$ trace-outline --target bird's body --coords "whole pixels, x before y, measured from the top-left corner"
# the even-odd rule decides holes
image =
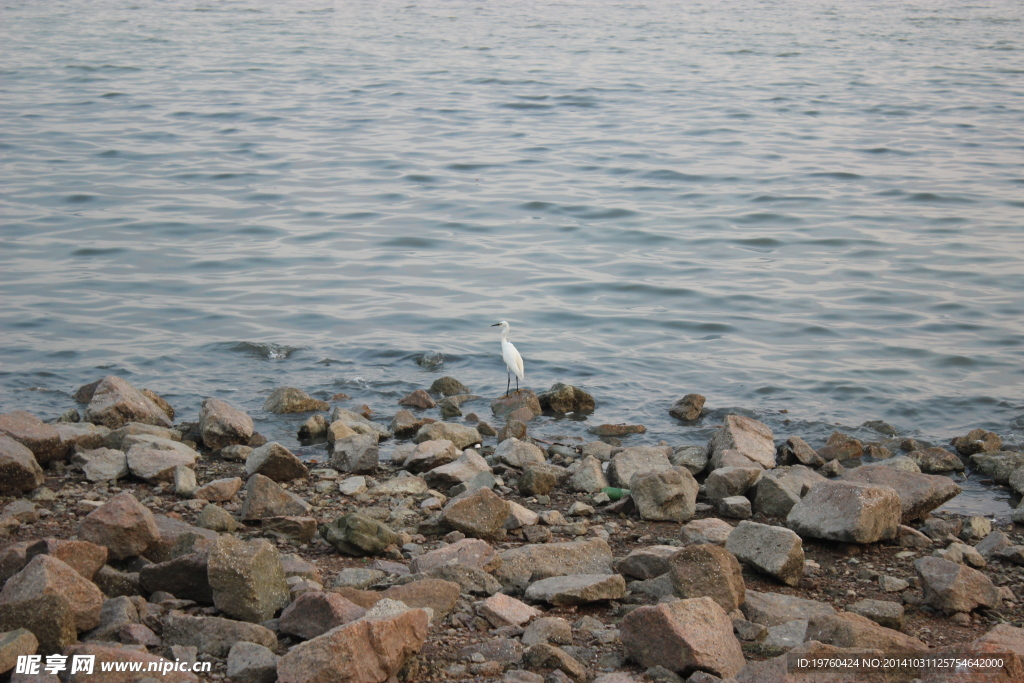
[[[507,367],[509,373],[506,393],[506,397],[509,392],[512,373],[517,377],[517,394],[519,390],[518,381],[525,378],[525,373],[523,359],[513,344],[506,339],[509,332],[509,325],[505,320],[491,326],[501,326],[501,341],[502,357]]]

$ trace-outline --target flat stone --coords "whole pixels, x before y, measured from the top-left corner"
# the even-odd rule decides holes
[[[404,462],[404,467],[411,472],[424,472],[450,463],[456,460],[461,453],[449,439],[423,441],[417,444],[414,451]]]
[[[668,457],[672,451],[671,447],[645,446],[636,446],[624,449],[612,457],[607,472],[608,481],[614,486],[628,488],[634,475],[638,473],[650,474],[672,469],[672,465]]]
[[[486,571],[490,571],[501,565],[501,559],[490,544],[483,540],[472,538],[465,538],[414,558],[410,564],[410,571],[414,573],[425,572],[437,566],[449,564],[460,564],[477,568]]]
[[[111,558],[119,560],[139,555],[161,536],[155,519],[150,511],[139,503],[131,493],[123,492],[116,495],[87,515],[79,526],[78,533],[79,539],[106,547]]]
[[[929,537],[917,530],[901,524],[898,528],[898,534],[897,538],[898,542],[901,547],[918,548],[927,548],[932,545],[932,541]]]
[[[483,458],[471,448],[464,451],[456,460],[449,464],[434,468],[423,475],[424,479],[429,486],[444,489],[471,481],[480,474],[491,474],[491,468]]]
[[[475,428],[460,424],[441,421],[423,425],[413,438],[414,442],[419,443],[430,440],[450,440],[458,450],[464,450],[474,445],[482,442],[482,437]]]
[[[318,636],[336,627],[350,622],[363,616],[367,610],[355,604],[338,594],[329,592],[310,591],[302,594],[284,609],[279,620],[280,632],[308,640]]]
[[[734,527],[723,520],[713,517],[690,521],[680,529],[680,539],[684,546],[707,543],[724,546]]]
[[[279,658],[268,648],[259,644],[240,641],[232,646],[227,657],[227,668],[226,672],[229,679],[238,683],[274,683],[277,679],[277,665]]]
[[[709,443],[709,455],[713,461],[718,451],[731,450],[738,451],[746,457],[768,470],[776,466],[776,452],[771,429],[766,425],[756,420],[738,415],[726,415],[722,426],[712,437]]]
[[[497,628],[505,626],[520,626],[526,623],[531,619],[542,614],[540,611],[512,597],[502,593],[497,593],[476,606],[477,613]]]
[[[822,602],[779,593],[765,593],[747,590],[742,608],[743,613],[749,621],[769,627],[777,626],[789,622],[800,620],[808,621],[818,616],[835,614],[835,610],[829,604]]]
[[[520,641],[510,638],[491,638],[482,642],[464,647],[458,650],[457,655],[459,659],[470,659],[475,654],[481,655],[485,661],[513,664],[519,664],[523,658],[523,647]]]
[[[848,611],[867,618],[884,627],[900,631],[903,625],[904,615],[904,608],[902,604],[890,601],[863,599],[850,606]]]
[[[542,464],[546,462],[544,451],[535,445],[513,437],[506,439],[499,443],[494,453],[494,457],[506,464],[521,469],[532,463]]]
[[[247,459],[245,465],[245,473],[247,478],[258,473],[275,481],[281,482],[308,476],[308,468],[289,450],[277,442],[270,442],[253,450]]]
[[[585,540],[562,543],[548,543],[524,545],[501,552],[502,565],[494,570],[494,575],[507,589],[523,591],[530,582],[552,577],[573,574],[612,574],[612,554],[607,542],[599,538],[591,538]]]
[[[316,534],[318,526],[316,518],[300,516],[281,516],[277,517],[267,517],[262,519],[262,527],[265,534],[294,542],[301,545],[310,542]]]
[[[726,678],[737,675],[746,663],[739,642],[734,636],[732,622],[725,611],[715,601],[705,597],[668,602],[653,606],[642,606],[627,614],[620,627],[622,644],[626,657],[645,667],[662,666],[671,671],[682,673],[699,669]]]
[[[158,437],[148,437],[143,441],[135,443],[128,448],[126,458],[130,474],[150,483],[172,482],[175,468],[179,466],[194,467],[199,454],[195,451],[182,443]]]
[[[625,582],[622,576],[617,574],[582,574],[553,577],[535,582],[528,587],[525,594],[528,599],[547,602],[554,605],[580,605],[599,601],[619,599],[625,596]]]
[[[199,653],[221,658],[226,657],[233,646],[240,642],[254,643],[272,649],[278,646],[277,637],[274,632],[261,625],[219,617],[191,616],[178,612],[172,611],[164,618],[162,638],[165,646],[175,645],[196,647]]]
[[[208,569],[208,579],[213,591],[214,604],[218,609],[234,618],[259,624],[273,617],[275,613],[289,603],[289,592],[280,556],[276,548],[263,538],[243,541],[231,536],[220,536],[215,549],[209,554]]]
[[[72,462],[81,466],[84,474],[89,481],[100,482],[115,481],[129,474],[127,456],[123,451],[105,448],[99,448],[92,450],[79,451],[72,458]]]
[[[243,480],[239,477],[226,478],[218,479],[207,483],[197,489],[194,494],[194,498],[205,500],[212,502],[223,502],[230,501],[236,495],[243,485]]]
[[[726,550],[717,546],[706,544],[688,546],[681,550],[668,560],[670,566],[669,575],[675,595],[682,598],[710,597],[729,613],[738,608],[745,601],[745,585],[740,564],[734,555]]]
[[[809,620],[806,638],[841,647],[851,648],[855,647],[877,649],[890,652],[922,652],[928,650],[928,646],[918,639],[882,626],[863,616],[848,612],[841,612],[836,614],[815,617]]]
[[[433,618],[440,619],[444,617],[455,607],[462,589],[458,583],[443,580],[427,578],[405,584],[392,586],[382,593],[383,598],[400,601],[410,608],[428,609],[431,613]]]
[[[734,554],[739,561],[790,586],[798,586],[804,571],[804,554],[800,537],[790,529],[746,521],[741,521],[726,541],[725,549]]]
[[[509,516],[506,520],[503,528],[509,530],[532,526],[538,524],[540,520],[539,514],[513,501],[508,501],[509,507]]]
[[[900,518],[900,497],[893,488],[845,480],[837,481],[828,480],[814,485],[803,499],[792,508],[787,518],[787,526],[803,537],[815,538],[852,543],[872,543],[879,540],[890,539],[896,536]],[[889,472],[897,471],[885,468]]]
[[[148,653],[143,646],[116,645],[103,643],[88,642],[69,646],[63,653],[70,663],[76,657],[94,657],[93,674],[80,671],[67,676],[66,683],[84,683],[100,681],[107,683],[129,683],[146,680],[130,669],[119,673],[114,667],[119,663],[137,663],[138,671],[161,671],[159,679],[162,683],[198,683],[199,679],[190,672],[173,669],[174,663],[162,657]],[[104,671],[105,666],[110,667],[110,671]]]
[[[957,455],[939,447],[934,447],[911,452],[907,456],[917,464],[922,472],[932,474],[953,471],[962,472],[965,468],[964,463]]]
[[[909,587],[909,583],[905,580],[890,576],[883,575],[878,578],[879,588],[882,592],[892,593],[901,592]]]
[[[146,424],[168,428],[172,426],[171,419],[159,406],[125,380],[112,374],[103,378],[95,388],[84,414],[85,421],[115,429],[131,422]]]
[[[920,518],[961,493],[962,489],[949,478],[944,476],[907,472],[869,465],[865,465],[851,470],[843,476],[843,480],[890,487],[896,490],[899,497],[901,509],[901,520],[904,524]]]
[[[347,587],[364,590],[386,578],[387,574],[383,571],[365,568],[343,568],[336,576],[332,585],[334,587]]]

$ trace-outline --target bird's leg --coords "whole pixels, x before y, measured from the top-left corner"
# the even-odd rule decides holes
[[[519,393],[518,380],[518,375],[517,377],[517,388],[516,393]]]
[[[511,374],[509,371],[507,374],[508,377],[506,394],[505,394],[504,398],[506,398],[509,396],[510,384]]]

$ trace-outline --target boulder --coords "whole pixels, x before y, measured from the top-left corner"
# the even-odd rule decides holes
[[[429,391],[433,393],[440,394],[444,396],[450,396],[462,394],[467,394],[471,393],[470,389],[465,385],[454,378],[449,376],[444,376],[434,381],[431,386]]]
[[[825,464],[825,460],[814,451],[801,437],[793,436],[788,439],[778,450],[778,460],[780,465],[791,465],[798,464],[814,468],[820,467]]]
[[[68,444],[63,442],[57,429],[54,425],[46,424],[36,416],[26,411],[19,410],[0,415],[0,435],[4,435],[18,442],[30,450],[38,463],[44,464],[54,461],[63,461],[68,453]]]
[[[974,469],[991,478],[998,484],[1008,484],[1011,476],[1014,472],[1024,466],[1024,453],[1018,452],[996,452],[994,453],[981,453],[973,455],[970,459]]]
[[[19,628],[14,630],[0,633],[0,675],[6,674],[16,667],[19,658],[35,654],[39,646],[38,640],[32,632],[24,628]]]
[[[476,429],[462,424],[443,422],[426,424],[420,428],[413,439],[415,443],[421,443],[430,440],[447,440],[452,442],[456,449],[463,450],[482,442],[482,438]]]
[[[810,468],[800,465],[786,467],[782,467],[766,472],[757,481],[753,507],[755,511],[768,516],[786,517],[792,508],[810,489],[815,484],[826,479]]]
[[[341,471],[352,473],[369,473],[375,471],[379,462],[379,450],[376,435],[362,434],[354,434],[334,441],[330,462],[330,466]]]
[[[403,409],[396,412],[389,426],[389,430],[396,436],[400,438],[409,438],[414,436],[420,428],[430,421],[425,418],[419,418],[410,411]]]
[[[722,467],[712,471],[705,480],[705,490],[708,500],[715,504],[727,497],[746,495],[747,491],[756,483],[764,471],[758,468],[744,467]]]
[[[199,432],[205,446],[210,449],[217,450],[235,444],[247,445],[254,432],[253,421],[246,413],[217,398],[208,398],[203,401],[199,416]]]
[[[495,399],[491,403],[492,413],[499,418],[509,417],[521,410],[524,417],[524,421],[541,414],[542,410],[539,399],[533,391],[528,389],[523,389]]]
[[[789,529],[746,521],[741,521],[733,531],[726,542],[725,549],[733,554],[741,562],[790,586],[798,586],[804,571],[804,554],[800,537]]]
[[[353,556],[360,556],[380,554],[389,546],[400,542],[401,537],[381,522],[359,513],[349,513],[338,517],[330,523],[320,528],[320,535],[339,552]]]
[[[243,480],[239,477],[217,479],[207,483],[197,489],[194,494],[195,498],[212,502],[224,502],[229,501],[236,495],[243,485]]]
[[[645,520],[683,522],[692,518],[696,510],[696,500],[699,489],[699,485],[689,470],[683,467],[676,467],[658,472],[639,472],[633,475],[629,486],[632,498],[641,518]]]
[[[964,471],[965,467],[964,463],[957,455],[939,447],[934,447],[910,452],[907,457],[917,464],[922,472],[932,474],[953,471]]]
[[[300,389],[292,387],[280,387],[273,390],[266,400],[262,409],[266,412],[281,414],[331,410],[328,402],[315,399]]]
[[[228,654],[226,671],[228,679],[240,683],[274,683],[277,679],[277,665],[279,658],[272,650],[259,644],[241,641],[232,646]]]
[[[708,459],[706,468],[708,472],[723,468],[730,467],[764,469],[760,463],[737,450],[729,449],[719,449],[713,456]]]
[[[735,556],[721,547],[706,544],[688,546],[669,558],[669,575],[675,595],[684,599],[703,597],[710,597],[729,613],[743,604],[745,597],[745,586],[740,565]]]
[[[670,407],[669,412],[671,416],[684,421],[693,421],[698,419],[701,415],[706,398],[700,394],[690,393],[679,399]]]
[[[709,461],[708,451],[706,446],[682,446],[675,449],[669,457],[670,463],[675,467],[684,467],[689,470],[692,474],[697,475],[705,470]]]
[[[501,565],[502,561],[491,545],[485,541],[473,538],[465,538],[414,558],[410,564],[410,571],[414,573],[425,572],[442,565],[457,564],[474,567],[486,571],[490,571]]]
[[[405,460],[404,467],[411,472],[424,472],[451,463],[459,457],[460,453],[450,440],[430,440],[417,444],[412,454]]]
[[[253,450],[246,460],[245,467],[245,473],[247,478],[257,473],[279,482],[287,481],[308,476],[308,468],[289,450],[277,442],[270,442]]]
[[[586,493],[596,493],[609,486],[607,479],[604,474],[601,461],[592,456],[588,456],[580,462],[578,467],[569,479],[569,488],[574,491]]]
[[[723,425],[712,437],[709,443],[709,457],[713,460],[720,451],[735,450],[767,469],[775,467],[775,448],[772,431],[768,426],[756,420],[738,415],[727,415]]]
[[[607,472],[608,479],[612,486],[628,488],[633,476],[638,473],[653,473],[672,469],[668,456],[672,451],[671,447],[648,446],[636,446],[624,449],[612,457]]]
[[[605,540],[598,538],[591,538],[586,540],[562,543],[529,544],[503,551],[500,555],[502,562],[501,566],[494,570],[495,577],[509,590],[523,591],[529,583],[554,576],[573,574],[613,574],[611,549]]]
[[[937,557],[924,557],[913,562],[924,592],[924,604],[946,613],[969,612],[978,607],[996,607],[999,603],[998,591],[989,578],[975,569]]]
[[[84,474],[89,481],[100,482],[115,481],[130,474],[126,453],[119,450],[104,448],[99,448],[92,450],[85,450],[77,452],[72,458],[72,462],[81,466]]]
[[[67,648],[63,654],[68,657],[67,662],[72,662],[77,657],[92,657],[94,665],[90,673],[82,671],[67,675],[66,683],[132,683],[143,679],[137,671],[160,672],[159,680],[163,683],[198,683],[199,679],[193,673],[177,669],[174,662],[164,658],[147,652],[144,647],[118,644],[89,642],[76,644]],[[138,669],[128,668],[137,665]]]
[[[748,590],[745,593],[745,601],[741,608],[745,617],[750,621],[768,627],[778,626],[789,622],[801,620],[808,621],[817,617],[835,614],[835,610],[829,604],[822,602],[779,593],[765,593]]]
[[[583,683],[587,678],[586,668],[574,657],[564,650],[548,643],[539,643],[529,648],[524,654],[524,663],[530,667],[552,668],[560,674],[559,680],[571,679],[579,683]]]
[[[75,627],[79,632],[97,627],[104,600],[103,595],[95,585],[81,576],[77,571],[65,563],[49,555],[37,555],[19,572],[6,581],[0,595],[0,605],[28,601],[46,594],[58,595],[66,599],[74,616]]]
[[[25,492],[34,490],[43,484],[46,479],[42,469],[30,449],[6,435],[2,435],[0,439],[0,491],[16,490]]]
[[[675,546],[659,545],[634,549],[625,557],[615,563],[614,568],[616,572],[640,580],[648,580],[662,575],[670,570],[669,559],[681,549]]]
[[[576,574],[571,575],[552,577],[534,582],[527,588],[525,595],[528,600],[547,602],[555,606],[580,605],[600,601],[620,599],[625,596],[626,590],[625,580],[618,574]]]
[[[389,439],[393,436],[384,425],[370,420],[364,414],[356,412],[340,407],[336,407],[331,414],[331,426],[338,422],[342,422],[354,432],[358,434],[371,435],[376,435],[379,442],[385,441]]]
[[[542,464],[546,462],[545,454],[543,450],[531,443],[521,441],[517,438],[513,437],[501,441],[495,450],[494,457],[507,465],[521,469],[532,463]]]
[[[716,545],[724,546],[734,527],[723,520],[713,517],[690,521],[680,529],[680,539],[683,546],[708,543]]]
[[[435,619],[442,619],[453,609],[459,599],[461,588],[458,583],[437,579],[428,578],[390,587],[381,594],[383,598],[398,601],[410,608],[428,609]]]
[[[685,674],[697,670],[706,671],[722,678],[733,677],[743,669],[745,662],[740,645],[733,632],[733,624],[726,612],[714,601],[706,597],[680,600],[651,606],[641,606],[627,614],[620,627],[622,644],[626,657],[645,667],[663,666],[670,671]]]
[[[882,468],[876,465],[865,465],[851,470],[843,476],[843,480],[888,487],[895,489],[899,497],[901,509],[901,519],[904,524],[923,517],[936,508],[959,494],[963,490],[948,477],[895,470],[891,468]]]
[[[471,481],[478,475],[491,472],[491,468],[484,459],[474,449],[467,449],[453,462],[433,469],[425,473],[423,477],[427,484],[436,488],[446,488]]]
[[[572,628],[568,621],[559,617],[544,617],[535,620],[527,626],[522,635],[522,644],[528,647],[540,643],[552,643],[566,645],[572,645]]]
[[[507,626],[520,626],[526,623],[531,619],[542,614],[539,610],[503,593],[498,593],[479,603],[476,609],[477,613],[489,622],[496,628]]]
[[[521,495],[526,496],[546,495],[567,480],[570,474],[566,468],[546,463],[527,463],[524,468],[519,480],[518,487]]]
[[[470,565],[454,564],[447,564],[434,567],[427,571],[424,576],[429,579],[436,579],[452,583],[458,584],[462,594],[489,596],[499,592],[502,586],[495,578],[486,572]]]
[[[413,609],[391,616],[360,619],[330,630],[322,635],[294,646],[278,661],[277,674],[279,683],[331,683],[342,681],[381,683],[396,675],[409,657],[420,651],[426,638],[429,619],[427,612],[421,609]]]
[[[954,439],[953,444],[959,454],[965,456],[969,456],[980,453],[989,453],[1001,451],[1002,446],[1002,442],[1000,437],[994,433],[983,429],[976,429],[969,432],[967,435]]]
[[[849,607],[850,612],[869,619],[883,627],[899,631],[903,625],[905,611],[903,605],[897,602],[885,600],[862,599]]]
[[[425,391],[421,389],[417,389],[399,400],[399,405],[416,408],[422,410],[430,409],[436,406],[436,403],[430,395]]]
[[[268,517],[289,516],[305,516],[310,509],[309,504],[297,495],[284,489],[272,480],[261,474],[253,474],[248,480],[245,487],[246,497],[241,507],[239,515],[242,520],[256,520]]]
[[[317,532],[317,521],[314,517],[294,516],[280,516],[278,517],[267,517],[262,520],[262,528],[265,535],[287,540],[300,545],[306,544],[313,539]]]
[[[482,488],[460,498],[453,499],[443,509],[443,519],[454,528],[469,536],[486,539],[495,539],[505,537],[504,524],[509,515],[509,506],[507,502],[487,488]]]
[[[918,639],[901,633],[892,629],[884,627],[861,615],[847,612],[841,612],[836,614],[818,616],[809,620],[806,639],[813,640],[846,648],[866,648],[877,649],[889,652],[923,652],[928,650],[928,646]]]
[[[289,591],[279,553],[271,543],[263,538],[245,541],[226,535],[220,537],[208,560],[208,579],[213,592],[213,600],[216,607],[223,612],[239,620],[260,623],[273,617],[275,613],[289,603]]]
[[[108,548],[85,541],[76,541],[50,538],[31,543],[25,550],[25,564],[34,557],[41,554],[49,555],[63,561],[74,569],[86,580],[92,581],[96,573],[106,562],[108,555]]]
[[[144,437],[133,441],[127,452],[126,458],[128,467],[131,474],[149,483],[172,482],[175,468],[181,466],[192,468],[199,456],[197,452],[182,443],[158,437]],[[129,444],[129,439],[125,438],[125,445]]]
[[[125,595],[105,600],[100,611],[99,622],[95,628],[83,635],[83,640],[98,641],[119,641],[118,634],[123,626],[140,623],[140,615],[138,609],[131,599]]]
[[[261,625],[219,617],[199,616],[186,615],[180,612],[172,611],[164,618],[162,638],[164,646],[177,646],[195,647],[199,653],[223,659],[236,644],[242,642],[253,643],[269,648],[276,648],[278,644],[277,638],[274,632]]]
[[[161,536],[154,515],[129,492],[123,492],[116,495],[86,516],[82,521],[78,530],[79,539],[106,547],[111,558],[119,560],[139,555]]]
[[[858,440],[836,431],[834,431],[830,436],[824,447],[817,451],[818,455],[825,461],[836,460],[845,460],[854,459],[862,457],[864,451],[863,444]]]
[[[879,540],[896,538],[900,518],[900,498],[893,488],[844,480],[838,481],[828,480],[814,485],[800,502],[793,506],[787,518],[787,526],[803,537],[815,538],[851,543],[872,543]]]
[[[363,616],[368,611],[336,593],[316,591],[309,591],[301,595],[284,609],[279,620],[279,628],[281,632],[307,640],[314,638],[336,627],[350,622]]]
[[[23,628],[31,632],[38,641],[38,654],[45,655],[60,654],[70,645],[77,641],[76,614],[67,598],[57,593],[42,593],[20,601],[3,602],[0,611],[0,633]]]
[[[593,397],[585,391],[577,387],[560,383],[556,383],[547,391],[538,396],[540,407],[545,410],[560,414],[572,413],[581,414],[591,413],[596,409],[596,403]]]
[[[171,419],[159,406],[125,380],[119,377],[111,375],[103,378],[95,388],[84,414],[85,421],[115,429],[132,422],[170,428],[172,424]]]

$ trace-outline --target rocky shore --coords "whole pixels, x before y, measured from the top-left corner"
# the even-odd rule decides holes
[[[491,401],[489,415],[462,414],[472,391],[450,376],[407,396],[380,417],[364,406],[350,410],[286,386],[272,392],[262,409],[269,413],[308,413],[298,438],[322,445],[322,457],[303,459],[257,433],[250,415],[219,399],[206,399],[194,421],[182,421],[162,397],[110,375],[76,391],[78,404],[53,421],[20,410],[0,415],[0,672],[18,683],[31,680],[96,682],[229,680],[241,683],[315,683],[341,681],[662,682],[1023,681],[1024,672],[1024,531],[1012,523],[997,529],[984,517],[961,518],[933,512],[961,492],[954,473],[979,469],[996,484],[1024,491],[1024,453],[1004,449],[999,435],[975,429],[945,448],[896,438],[890,425],[871,423],[880,438],[868,444],[838,432],[816,450],[796,434],[779,435],[750,417],[728,415],[707,444],[630,445],[644,425],[594,425],[591,441],[536,430],[538,415],[590,414],[596,399],[577,387],[558,385],[539,395],[527,390]],[[894,653],[1003,659],[999,670],[904,667],[898,670],[796,670],[796,658],[874,657]],[[164,675],[121,671],[12,673],[19,655],[96,655],[96,661],[206,663],[209,671],[174,670]],[[665,409],[686,424],[701,419],[706,399],[691,393]],[[1012,520],[1024,525],[1024,508]]]

